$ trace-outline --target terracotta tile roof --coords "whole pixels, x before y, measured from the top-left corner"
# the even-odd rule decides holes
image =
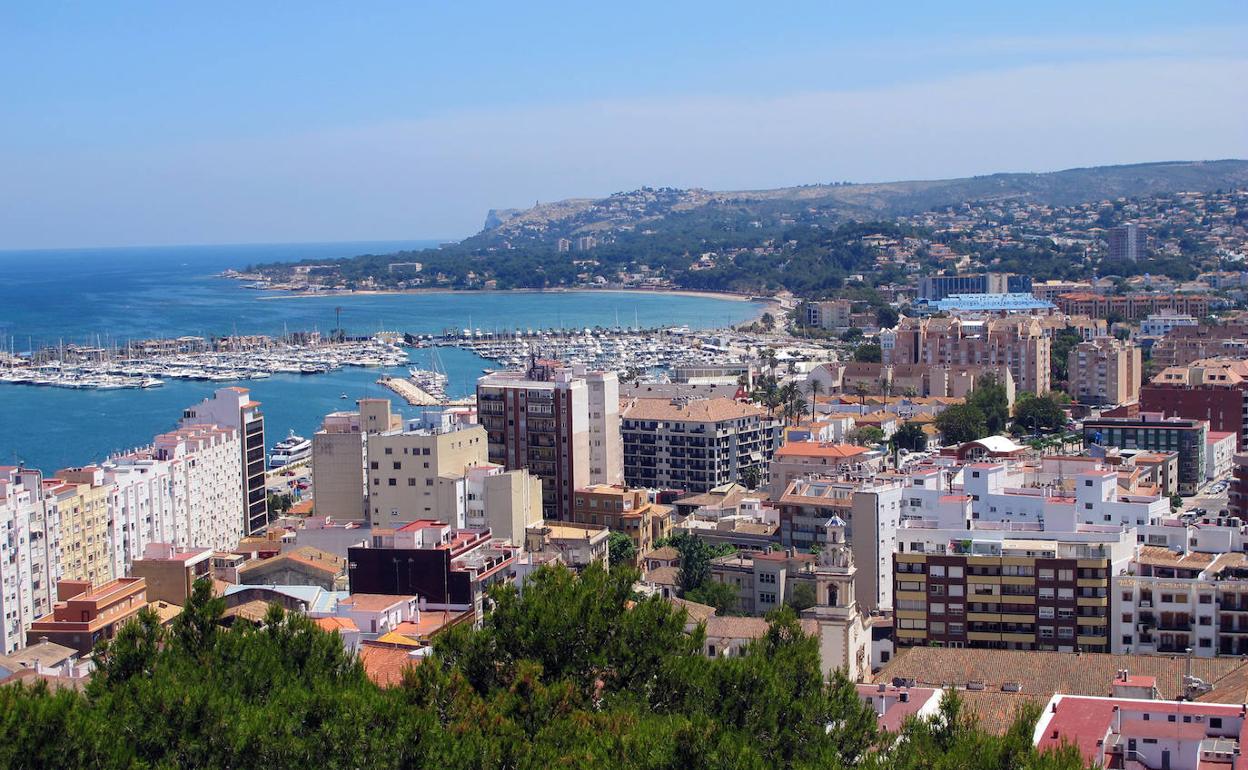
[[[775,451],[775,457],[797,456],[806,457],[839,458],[848,458],[867,453],[865,448],[848,444],[841,444],[810,441],[788,442]]]
[[[705,422],[714,422],[764,416],[767,410],[757,406],[727,398],[712,398],[673,403],[671,399],[651,398],[636,398],[630,400],[628,404],[622,411],[622,418],[638,420],[659,420]]]
[[[663,547],[654,549],[644,554],[641,559],[654,559],[664,561],[677,561],[679,558],[679,551],[675,548],[668,545]]]
[[[706,621],[715,614],[715,609],[710,606],[678,598],[671,598],[670,602],[678,608],[682,608],[686,611],[688,622],[695,623]]]
[[[360,646],[359,657],[366,673],[373,682],[382,687],[393,687],[401,683],[404,671],[409,667],[417,664],[421,660],[410,655],[410,648],[384,644],[373,641],[366,641]]]
[[[709,640],[713,638],[724,639],[759,639],[767,633],[769,624],[766,618],[710,615],[706,620],[706,636]],[[818,622],[813,620],[799,620],[804,632],[811,635],[818,635]]]
[[[1162,699],[1172,699],[1183,691],[1181,686],[1187,661],[1181,657],[970,649],[912,647],[902,651],[872,678],[877,682],[890,682],[895,678],[914,679],[916,685],[965,687],[968,682],[982,682],[985,690],[1000,693],[1004,683],[1020,683],[1022,695],[1046,701],[1054,693],[1090,696],[1109,696],[1117,670],[1126,669],[1134,675],[1154,676]],[[1218,693],[1217,681],[1237,671],[1244,679],[1227,679],[1228,684],[1234,688],[1237,681],[1248,682],[1248,662],[1240,658],[1198,658],[1191,660],[1192,675],[1215,684],[1214,693]],[[1214,699],[1225,702],[1226,694]]]
[[[661,567],[647,571],[645,577],[645,581],[657,585],[663,585],[674,586],[679,584],[678,578],[679,568],[675,567]]]
[[[339,633],[343,631],[359,631],[358,627],[354,621],[349,618],[335,617],[324,617],[315,619],[314,623],[323,630],[331,632]]]
[[[1178,567],[1193,569],[1203,569],[1214,561],[1215,555],[1207,553],[1193,552],[1182,554],[1160,546],[1141,546],[1137,560],[1138,563],[1143,564]]]

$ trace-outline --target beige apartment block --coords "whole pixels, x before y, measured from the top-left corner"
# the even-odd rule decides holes
[[[957,318],[903,318],[897,328],[880,332],[883,364],[967,365],[1000,366],[1008,368],[1018,390],[1041,394],[1050,390],[1050,364],[1051,342],[1040,320],[1029,316],[970,321]]]
[[[438,518],[448,501],[455,499],[455,486],[469,468],[487,463],[488,444],[485,429],[479,425],[445,432],[432,430],[391,431],[368,437],[367,481],[369,518],[374,526],[389,526],[421,519]]]
[[[1115,405],[1137,400],[1142,380],[1142,355],[1139,346],[1110,337],[1099,337],[1092,340],[1077,344],[1068,355],[1068,375],[1070,396],[1080,403],[1099,405]]]
[[[358,410],[334,412],[327,415],[312,441],[312,472],[314,509],[317,516],[328,516],[338,520],[354,521],[366,519],[368,514],[366,480],[367,444],[369,436],[399,430],[402,426],[402,416],[392,413],[390,400],[382,398],[357,400]]]

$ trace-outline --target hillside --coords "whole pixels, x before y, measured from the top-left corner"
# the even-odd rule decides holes
[[[644,188],[597,199],[569,199],[522,209],[491,209],[481,232],[461,242],[429,250],[343,259],[300,276],[289,263],[255,268],[282,285],[348,288],[407,288],[437,286],[456,288],[545,288],[595,285],[692,288],[750,292],[786,289],[805,295],[828,294],[856,275],[870,276],[868,283],[895,281],[916,270],[950,268],[951,264],[928,259],[929,247],[936,240],[962,255],[984,264],[1043,264],[1036,277],[1071,277],[1099,269],[1124,274],[1136,269],[1168,274],[1191,271],[1200,258],[1216,266],[1220,244],[1200,241],[1209,232],[1208,218],[1197,217],[1184,227],[1163,234],[1183,247],[1137,265],[1101,265],[1095,251],[1104,228],[1149,213],[1164,220],[1191,201],[1178,193],[1248,189],[1248,160],[1153,163],[1076,169],[1047,173],[1005,173],[959,179],[859,184],[820,184],[770,190],[712,192],[704,189]],[[893,240],[893,247],[868,246],[872,234]],[[950,228],[949,218],[965,220]]]

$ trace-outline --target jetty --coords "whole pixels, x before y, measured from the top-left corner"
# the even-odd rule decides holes
[[[411,380],[406,378],[384,375],[378,379],[377,383],[389,389],[404,399],[411,406],[471,406],[475,404],[475,398],[453,399],[439,399],[421,388]]]

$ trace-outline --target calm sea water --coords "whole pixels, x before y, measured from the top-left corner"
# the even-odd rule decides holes
[[[430,246],[432,241],[244,245],[0,252],[0,341],[17,350],[61,342],[103,344],[150,337],[242,333],[280,334],[284,329],[334,329],[336,308],[348,333],[363,334],[382,329],[419,333],[462,327],[498,329],[630,325],[654,326],[676,324],[710,327],[740,322],[758,311],[750,304],[699,297],[603,292],[535,293],[450,293],[317,297],[293,297],[243,288],[240,282],[214,277],[223,270],[269,261],[331,258]],[[98,460],[110,453],[140,445],[175,424],[181,410],[228,383],[170,381],[157,389],[99,391],[0,385],[0,465],[20,462],[49,471]],[[281,375],[243,383],[263,405],[270,446],[292,430],[309,437],[325,413],[346,407],[362,396],[393,396],[374,381],[386,370],[345,368],[320,376]],[[451,395],[469,394],[486,361],[458,349],[440,349],[441,362],[449,374]],[[428,351],[412,351],[415,365],[428,366]]]

